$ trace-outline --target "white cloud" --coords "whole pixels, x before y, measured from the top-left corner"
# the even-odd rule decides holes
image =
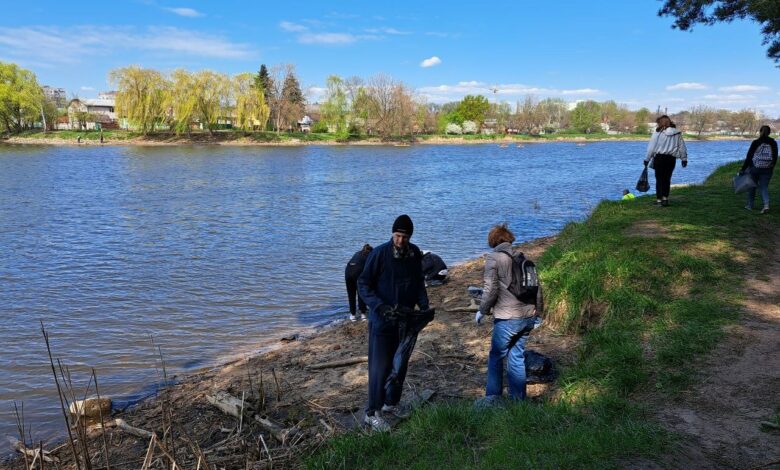
[[[667,91],[688,90],[703,90],[708,89],[707,85],[701,83],[693,82],[684,82],[676,84],[667,86],[666,89]]]
[[[754,100],[755,96],[751,95],[733,94],[709,94],[702,97],[706,100],[710,100],[722,103],[733,103],[748,102]]]
[[[76,26],[67,28],[51,27],[28,27],[8,28],[0,27],[0,46],[8,47],[10,53],[26,61],[33,60],[51,63],[78,63],[95,56],[108,56],[122,50],[142,50],[177,55],[183,54],[192,56],[222,59],[244,59],[253,57],[254,53],[248,45],[233,42],[221,37],[190,30],[171,27],[150,27],[140,31],[133,27]]]
[[[298,42],[302,44],[316,44],[337,45],[341,45],[353,43],[358,40],[358,36],[347,33],[308,33],[298,36]]]
[[[315,86],[311,86],[306,89],[305,93],[306,97],[309,102],[314,103],[321,101],[325,96],[327,92],[327,88]]]
[[[458,100],[467,95],[481,95],[485,96],[498,95],[507,98],[515,99],[527,95],[533,95],[542,97],[559,96],[584,97],[603,94],[603,91],[593,88],[561,89],[538,87],[521,84],[490,84],[479,81],[461,81],[454,85],[443,85],[423,87],[416,90],[432,102],[444,102]]]
[[[374,34],[402,35],[408,35],[412,32],[403,31],[388,27],[381,27],[379,28],[373,28],[365,29],[366,32]]]
[[[298,24],[286,21],[282,21],[279,25],[281,29],[287,32],[303,32],[308,31],[308,27]]]
[[[733,86],[721,87],[720,86],[719,91],[730,93],[758,92],[761,91],[768,91],[769,87],[764,86],[750,85],[737,85]]]
[[[591,88],[581,88],[583,89],[565,90],[561,90],[561,95],[577,95],[579,96],[594,95],[602,93],[600,90]]]
[[[429,58],[424,60],[420,63],[420,67],[427,68],[431,67],[436,66],[442,63],[441,59],[437,56],[433,56]]]
[[[200,17],[204,16],[204,14],[196,10],[191,8],[181,7],[175,8],[165,8],[165,10],[169,11],[175,14],[180,16],[193,18]]]
[[[94,91],[95,89],[94,87],[88,86],[82,86],[81,85],[80,90],[85,91]]]

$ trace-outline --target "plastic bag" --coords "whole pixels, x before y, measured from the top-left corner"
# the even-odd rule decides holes
[[[750,174],[746,172],[747,173],[740,174],[734,177],[732,181],[733,187],[735,193],[741,193],[758,186]]]
[[[636,190],[640,192],[646,192],[649,190],[650,186],[648,178],[648,171],[646,167],[642,173],[636,185]]]

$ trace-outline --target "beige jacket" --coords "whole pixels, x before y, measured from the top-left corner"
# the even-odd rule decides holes
[[[510,256],[514,253],[511,243],[502,243],[495,247],[493,252],[486,256],[484,272],[484,283],[480,311],[486,315],[494,314],[496,319],[520,319],[534,316],[538,309],[538,314],[542,316],[543,304],[543,296],[541,286],[538,293],[536,305],[522,303],[508,290],[508,286],[511,282],[512,277],[512,260]]]

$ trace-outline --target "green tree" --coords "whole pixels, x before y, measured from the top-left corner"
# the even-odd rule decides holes
[[[601,132],[601,119],[602,113],[600,104],[595,101],[589,100],[577,103],[570,116],[570,128],[578,132],[585,133]]]
[[[349,105],[347,99],[347,94],[344,82],[340,77],[333,75],[328,77],[327,82],[327,93],[326,98],[320,109],[321,113],[322,119],[327,126],[334,128],[336,133],[343,137],[345,133],[348,135],[347,121],[349,112]]]
[[[460,102],[456,110],[458,118],[462,118],[461,123],[465,120],[475,121],[480,126],[484,121],[485,117],[490,108],[488,100],[483,96],[466,95]]]
[[[194,75],[183,69],[176,69],[171,76],[171,86],[167,105],[172,111],[173,127],[178,135],[184,132],[190,134],[192,124],[195,118],[195,110],[197,102],[196,95],[196,84]]]
[[[648,125],[650,118],[651,113],[649,109],[644,107],[635,112],[635,117],[634,124],[635,122],[634,132],[638,134],[646,134],[650,132]]]
[[[232,88],[230,79],[224,74],[207,70],[198,71],[194,76],[195,90],[195,116],[209,131],[212,135],[221,117],[226,117],[229,102],[231,101],[231,94]]]
[[[5,131],[16,133],[21,132],[24,128],[29,127],[40,119],[45,119],[44,96],[41,88],[38,84],[35,74],[28,70],[20,68],[16,64],[0,62],[0,124]]]
[[[290,130],[294,130],[297,126],[297,122],[302,116],[305,110],[305,100],[296,75],[292,68],[285,77],[283,84],[283,99],[285,103],[282,119]]]
[[[265,100],[264,93],[256,85],[253,75],[250,73],[245,73],[235,76],[233,81],[236,112],[237,126],[245,130],[253,130],[256,128],[264,129],[267,123],[270,112],[270,110]]]
[[[127,119],[130,124],[138,127],[144,135],[154,131],[157,126],[167,119],[167,109],[166,105],[169,101],[170,82],[158,71],[150,69],[144,69],[137,66],[132,66],[112,70],[109,74],[109,80],[117,89],[115,110],[118,115]]]
[[[254,84],[255,88],[263,93],[264,100],[268,101],[267,100],[267,90],[270,90],[271,86],[271,78],[268,72],[268,70],[265,64],[261,64],[258,74],[254,78]]]
[[[768,45],[767,56],[776,62],[780,63],[780,3],[776,0],[667,0],[658,12],[658,16],[669,16],[676,18],[673,27],[684,31],[692,30],[695,25],[699,24],[710,25],[720,22],[728,22],[740,19],[749,19],[761,24],[763,37],[763,44]]]

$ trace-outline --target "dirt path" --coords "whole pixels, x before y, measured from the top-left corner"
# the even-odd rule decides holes
[[[747,279],[744,306],[744,316],[739,323],[728,327],[725,339],[704,361],[702,370],[706,371],[695,387],[683,396],[680,401],[659,407],[659,420],[668,429],[686,436],[680,448],[661,462],[662,468],[780,468],[780,431],[762,430],[761,422],[771,420],[780,407],[780,247],[780,235],[776,235],[775,248],[766,271],[753,274]]]

